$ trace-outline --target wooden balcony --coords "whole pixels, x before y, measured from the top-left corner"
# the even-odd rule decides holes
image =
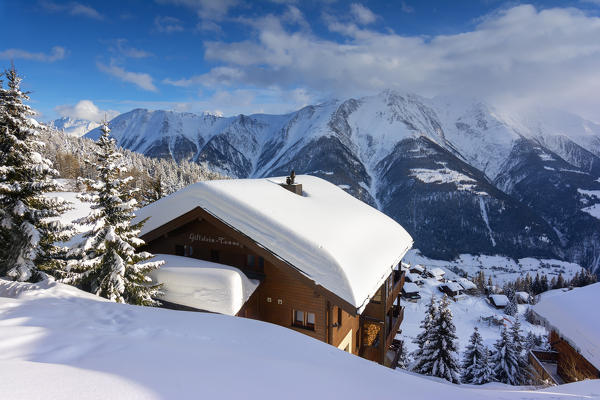
[[[528,355],[529,361],[533,367],[537,374],[539,379],[554,385],[558,385],[564,383],[563,379],[558,375],[557,371],[558,353],[554,351],[541,351],[531,350]]]
[[[394,305],[391,310],[391,322],[389,326],[389,330],[386,339],[385,347],[386,349],[390,347],[396,335],[403,320],[404,316],[404,311],[405,307],[396,305]]]
[[[401,291],[404,284],[405,278],[405,271],[395,270],[391,273],[390,279],[392,279],[392,288],[386,299],[386,305],[385,309],[386,311],[390,310]]]

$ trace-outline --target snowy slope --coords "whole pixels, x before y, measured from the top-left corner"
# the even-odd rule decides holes
[[[79,137],[83,136],[92,130],[101,125],[95,122],[81,119],[75,119],[68,117],[63,117],[50,122],[50,126],[60,131],[64,131],[68,135]]]
[[[0,387],[0,398],[13,399],[53,398],[104,399],[110,398],[145,399],[232,398],[259,399],[306,399],[306,391],[290,390],[302,382],[309,382],[311,391],[321,398],[345,398],[350,399],[383,398],[401,392],[413,399],[443,398],[448,399],[600,399],[598,381],[585,382],[542,391],[520,390],[498,385],[489,385],[479,388],[445,384],[401,371],[394,371],[357,357],[288,329],[257,321],[212,314],[181,312],[111,303],[62,284],[31,284],[0,281],[0,375],[4,378]],[[332,384],[332,382],[348,382],[352,384]]]

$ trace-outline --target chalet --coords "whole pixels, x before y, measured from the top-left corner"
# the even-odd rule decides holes
[[[495,308],[500,309],[504,308],[508,305],[509,301],[508,297],[506,295],[500,294],[491,294],[493,295],[489,295],[488,299],[489,299],[491,306],[492,304]]]
[[[412,300],[417,300],[421,298],[419,291],[419,287],[414,283],[410,282],[405,282],[405,283],[402,288],[402,296],[407,299]]]
[[[529,293],[521,291],[517,291],[515,294],[517,302],[520,304],[528,304],[530,301],[530,297]]]
[[[277,324],[302,333],[351,353],[388,366],[395,366],[398,358],[396,336],[404,315],[404,307],[399,303],[405,274],[399,268],[401,260],[412,245],[412,238],[400,225],[382,213],[353,197],[340,188],[321,179],[307,175],[299,177],[211,181],[196,183],[139,210],[135,221],[147,219],[139,235],[146,242],[145,249],[165,259],[167,265],[156,272],[155,280],[164,284],[165,294],[161,299],[169,307],[217,312],[250,318]]]
[[[423,278],[419,275],[418,274],[409,272],[405,274],[405,278],[407,282],[410,282],[418,285],[422,285],[423,283]]]
[[[477,285],[471,281],[466,278],[460,278],[458,279],[457,280],[458,284],[462,287],[463,291],[469,293],[473,293],[477,291]]]
[[[553,293],[547,296],[542,295],[542,299],[534,306],[533,310],[540,322],[544,324],[550,333],[549,342],[553,351],[549,352],[539,351],[530,351],[529,358],[531,363],[541,376],[557,384],[589,379],[600,379],[600,321],[594,308],[600,301],[600,283],[597,283],[558,294]]]
[[[422,274],[425,272],[425,268],[423,265],[417,264],[411,267],[410,267],[409,271],[412,273],[421,275]]]
[[[463,291],[463,287],[458,283],[457,282],[449,281],[438,286],[438,289],[442,292],[451,297],[455,297],[460,295]]]
[[[444,279],[445,271],[442,269],[438,267],[433,267],[435,268],[427,269],[426,271],[426,275],[431,278],[433,278],[439,281],[441,281]]]

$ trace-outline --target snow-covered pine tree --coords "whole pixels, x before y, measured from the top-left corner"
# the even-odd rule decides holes
[[[474,384],[479,385],[494,381],[494,371],[492,365],[490,361],[490,351],[487,346],[483,346],[482,351],[482,357],[478,360],[476,368],[473,371],[473,378],[471,383]]]
[[[435,297],[432,295],[427,309],[424,318],[420,324],[421,331],[413,341],[417,345],[417,349],[414,351],[413,356],[416,364],[418,364],[424,346],[428,339],[430,333],[432,321],[435,319],[438,311]]]
[[[504,310],[505,314],[511,316],[515,316],[518,312],[518,306],[516,296],[516,292],[515,294],[514,290],[507,294],[509,301],[509,302],[505,308]]]
[[[416,365],[415,371],[422,374],[434,376],[442,378],[454,383],[460,383],[460,367],[457,360],[456,329],[452,320],[452,314],[449,308],[449,301],[447,296],[444,296],[439,305],[439,309],[431,324],[430,332],[424,345],[423,350]]]
[[[97,143],[97,165],[98,181],[86,180],[91,192],[83,195],[81,199],[92,203],[90,215],[76,222],[93,225],[93,229],[84,235],[85,239],[78,247],[82,260],[73,264],[65,281],[76,284],[84,289],[115,302],[154,306],[159,303],[152,298],[159,294],[160,285],[153,284],[148,274],[160,266],[163,262],[145,262],[154,256],[146,252],[136,252],[136,248],[145,243],[137,237],[144,222],[132,225],[133,213],[136,201],[133,197],[135,190],[128,189],[128,183],[132,177],[122,178],[127,169],[122,160],[122,155],[117,151],[114,139],[110,138],[108,125],[105,121],[102,127],[103,133]]]
[[[13,280],[26,281],[35,281],[45,278],[46,273],[62,268],[65,262],[66,249],[56,246],[55,242],[68,240],[72,234],[72,227],[51,219],[59,216],[68,209],[67,203],[60,199],[43,196],[45,194],[57,190],[57,182],[53,179],[57,174],[50,161],[42,156],[39,152],[43,144],[37,139],[43,127],[31,117],[36,113],[23,102],[29,99],[28,94],[20,90],[21,79],[14,67],[4,72],[7,83],[7,89],[0,82],[0,239],[3,243],[0,247],[0,276],[7,276]]]
[[[518,316],[516,316],[511,329],[510,334],[514,349],[518,359],[519,367],[519,375],[521,378],[521,383],[523,383],[529,379],[529,366],[528,357],[526,353],[524,352],[525,348],[525,339],[521,332],[521,324]]]
[[[473,384],[480,361],[483,356],[484,347],[481,336],[477,327],[475,327],[463,356],[462,367],[462,383],[466,383]]]
[[[506,327],[504,327],[500,337],[494,345],[495,348],[491,360],[494,367],[494,374],[497,381],[512,385],[519,385],[522,380],[518,357],[515,350],[509,333]]]
[[[399,351],[400,355],[396,366],[398,368],[404,369],[407,369],[410,363],[409,356],[405,345],[403,340],[402,339],[399,343],[398,353]]]

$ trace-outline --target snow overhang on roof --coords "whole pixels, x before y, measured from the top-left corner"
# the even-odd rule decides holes
[[[600,282],[580,288],[576,288],[567,292],[550,292],[542,295],[542,299],[533,307],[534,312],[543,320],[548,328],[556,331],[574,348],[596,368],[600,371],[600,320],[591,309],[600,303]]]
[[[234,267],[192,258],[172,255],[156,254],[152,261],[163,260],[164,264],[158,269],[151,272],[151,276],[154,282],[163,284],[161,300],[206,311],[214,312],[229,315],[236,315],[259,285],[258,281],[248,279],[242,271]]]
[[[199,207],[244,234],[294,267],[310,279],[354,306],[359,314],[412,245],[413,239],[399,224],[381,212],[350,195],[335,185],[319,178],[307,175],[296,176],[296,182],[304,185],[301,197],[279,186],[286,181],[284,177],[259,179],[218,180],[196,183],[139,210],[134,222],[148,218],[141,231],[141,237],[180,216]]]

